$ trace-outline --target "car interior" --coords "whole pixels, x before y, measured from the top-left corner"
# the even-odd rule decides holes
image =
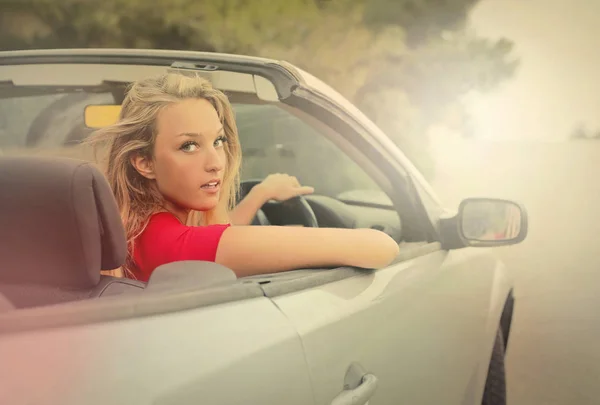
[[[129,81],[85,79],[96,84],[62,86],[29,84],[14,83],[0,88],[0,186],[4,197],[0,199],[0,212],[2,227],[0,246],[0,311],[9,307],[24,308],[144,291],[146,284],[134,280],[101,275],[99,271],[117,269],[123,264],[126,247],[122,224],[109,186],[102,173],[102,163],[91,150],[83,148],[78,144],[99,126],[107,125],[116,117]],[[235,111],[243,154],[241,199],[257,181],[271,173],[280,172],[296,175],[301,183],[315,187],[315,194],[281,203],[267,203],[254,219],[254,225],[311,226],[351,228],[372,228],[384,231],[400,243],[420,243],[419,236],[399,221],[402,216],[378,184],[332,140],[331,128],[290,107],[232,85],[224,88]],[[219,270],[204,276],[203,283],[208,284],[224,277],[231,282],[233,272]],[[163,272],[155,271],[149,283],[168,283]],[[284,277],[299,277],[297,272],[291,272]]]

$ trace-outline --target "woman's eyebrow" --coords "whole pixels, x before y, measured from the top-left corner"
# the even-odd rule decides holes
[[[177,135],[179,137],[185,136],[190,137],[201,137],[201,134],[197,133],[185,132]]]
[[[202,133],[192,132],[185,132],[177,135],[178,137],[185,136],[199,138],[197,137],[202,137]],[[220,134],[224,133],[224,127],[222,127],[217,131],[217,135],[222,135]]]

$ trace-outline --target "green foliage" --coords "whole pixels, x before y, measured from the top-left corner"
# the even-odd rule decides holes
[[[269,0],[164,0],[156,3],[143,0],[105,0],[101,3],[84,0],[37,0],[7,1],[2,2],[2,33],[5,38],[10,37],[20,48],[89,47],[161,48],[244,53],[254,53],[259,44],[275,42],[285,45],[296,39],[308,29],[317,10],[312,0],[287,0],[283,2],[273,2]],[[28,27],[18,24],[9,24],[14,19],[19,20],[27,19]],[[37,33],[29,36],[26,31],[32,26],[37,26]],[[16,48],[9,45],[4,48]]]
[[[403,27],[406,32],[408,43],[413,46],[422,44],[431,38],[437,37],[445,31],[458,30],[462,28],[468,13],[479,0],[370,0],[365,11],[364,21],[368,26],[379,27],[383,25],[398,25]]]
[[[391,63],[383,67],[369,78],[365,84],[366,91],[377,92],[381,89],[397,88],[407,93],[412,103],[419,107],[430,123],[435,122],[446,108],[460,97],[473,90],[482,92],[491,90],[499,83],[511,77],[518,66],[518,62],[511,58],[512,43],[504,39],[494,41],[479,38],[463,32],[428,42],[426,46],[411,49],[399,63]]]
[[[322,9],[342,13],[349,8],[357,6],[363,7],[361,20],[369,29],[376,30],[384,29],[391,26],[399,26],[404,30],[406,43],[411,47],[418,46],[433,38],[438,37],[446,31],[454,31],[463,29],[468,13],[480,0],[348,0],[323,0],[318,2]]]

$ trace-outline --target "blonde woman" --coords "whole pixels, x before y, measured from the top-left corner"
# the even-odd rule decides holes
[[[389,264],[398,253],[398,244],[385,233],[369,229],[336,229],[268,226],[248,226],[260,207],[270,199],[283,200],[312,192],[313,188],[301,186],[295,178],[284,174],[271,175],[253,189],[238,205],[234,206],[241,159],[241,150],[231,105],[223,93],[213,88],[210,82],[202,78],[170,73],[132,83],[127,94],[117,123],[99,131],[88,140],[93,144],[108,142],[107,176],[115,195],[126,231],[129,253],[124,269],[125,276],[147,281],[155,268],[163,264],[184,260],[201,260],[217,262],[233,270],[238,277],[310,267],[349,266],[376,268]]]

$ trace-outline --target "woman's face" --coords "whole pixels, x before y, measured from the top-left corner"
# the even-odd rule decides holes
[[[154,156],[150,166],[159,190],[168,202],[168,209],[177,211],[184,218],[190,210],[207,211],[216,207],[219,202],[223,179],[227,163],[225,148],[226,140],[222,125],[215,109],[209,102],[203,99],[187,99],[164,108],[158,115],[156,124],[157,134],[154,149]]]

